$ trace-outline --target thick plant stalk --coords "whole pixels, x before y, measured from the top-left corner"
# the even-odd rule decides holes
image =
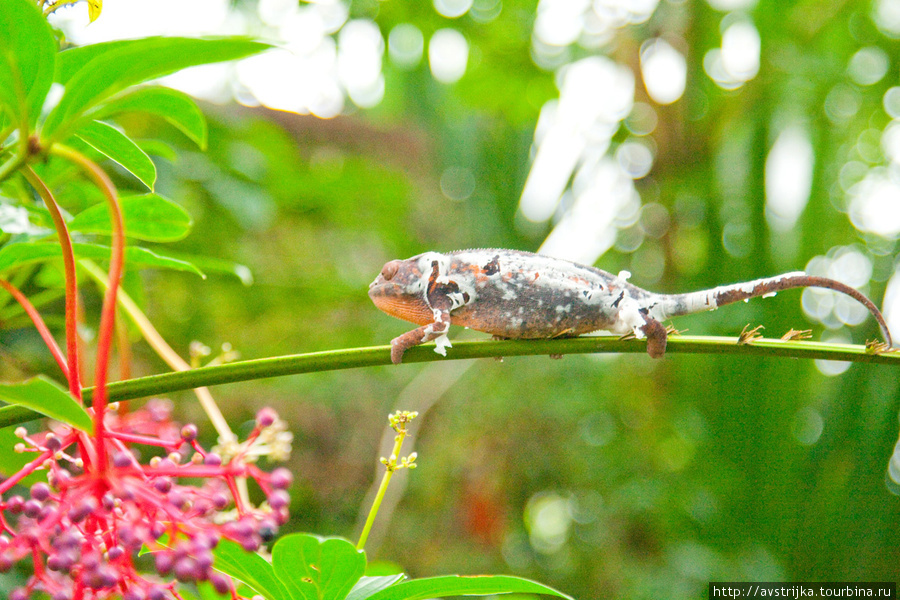
[[[107,397],[114,401],[149,397],[202,387],[282,376],[376,366],[391,366],[389,345],[307,353],[241,361],[111,383],[107,387]],[[783,340],[762,338],[738,345],[735,337],[685,336],[670,336],[667,352],[673,354],[710,354],[832,360],[900,366],[900,352],[871,352],[859,345]],[[561,354],[614,353],[645,353],[646,345],[643,341],[625,340],[609,335],[550,340],[454,341],[453,350],[445,358],[433,352],[428,345],[412,348],[404,358],[404,364],[482,358]],[[17,406],[0,407],[0,427],[22,423],[39,417],[33,411]],[[84,404],[91,404],[95,388],[84,388]]]
[[[120,283],[124,266],[124,222],[116,188],[106,173],[95,163],[80,153],[62,145],[57,145],[52,148],[53,153],[69,160],[79,166],[102,192],[106,198],[112,227],[112,247],[109,272],[109,285],[104,297],[98,334],[95,376],[95,391],[93,399],[95,435],[99,438],[103,437],[105,429],[104,419],[106,411],[109,360],[113,337],[118,288]],[[102,473],[107,469],[107,460],[105,454],[105,444],[98,444],[98,467]]]
[[[58,205],[51,191],[29,165],[22,170],[30,184],[35,187],[51,215],[61,247],[64,266],[66,307],[65,308],[65,323],[68,367],[67,376],[70,392],[76,399],[81,400],[81,385],[80,376],[77,327],[78,311],[78,297],[74,253],[69,232]]]

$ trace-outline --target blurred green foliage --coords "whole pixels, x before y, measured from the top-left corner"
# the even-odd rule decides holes
[[[368,487],[377,482],[378,443],[388,411],[421,407],[395,403],[419,373],[412,404],[434,402],[414,440],[420,462],[373,556],[398,563],[415,576],[449,573],[508,572],[533,578],[580,598],[700,598],[710,580],[896,581],[900,576],[900,504],[885,484],[885,468],[897,439],[898,378],[887,366],[855,365],[838,376],[824,376],[812,362],[711,356],[619,357],[569,356],[560,361],[526,358],[477,362],[444,391],[444,366],[411,365],[260,381],[213,390],[231,420],[249,419],[261,405],[274,405],[295,431],[293,519],[288,529],[354,536]],[[456,85],[434,82],[425,63],[406,71],[385,60],[386,93],[380,106],[328,120],[252,108],[210,106],[209,151],[199,154],[182,134],[160,121],[122,121],[134,138],[164,136],[178,151],[175,160],[157,160],[159,193],[180,203],[196,220],[192,235],[171,246],[186,255],[207,255],[250,267],[253,284],[217,274],[204,281],[188,273],[144,272],[141,300],[158,329],[183,354],[195,338],[213,347],[229,343],[246,358],[386,343],[410,327],[375,310],[365,292],[384,262],[426,251],[488,246],[536,250],[551,226],[526,223],[517,212],[540,107],[557,93],[553,76],[530,59],[535,1],[504,0],[499,17],[488,23],[439,17],[429,2],[353,2],[350,15],[374,18],[385,36],[395,24],[412,22],[427,35],[439,27],[457,27],[470,41],[470,69]],[[641,42],[659,35],[675,41],[688,60],[685,97],[671,106],[656,106],[655,161],[651,174],[635,183],[644,203],[658,202],[672,215],[667,233],[633,251],[609,250],[597,264],[608,271],[632,270],[634,283],[659,291],[686,291],[793,270],[836,246],[855,244],[870,254],[875,268],[870,293],[877,303],[893,270],[896,244],[859,233],[848,220],[840,174],[847,161],[879,162],[860,155],[860,135],[888,124],[881,98],[897,82],[899,42],[876,29],[870,1],[764,0],[748,11],[761,36],[760,74],[735,91],[721,90],[703,70],[703,56],[721,43],[722,13],[700,0],[663,1],[646,23],[624,27],[600,51],[572,47],[573,58],[599,52],[637,70],[636,100],[652,103],[641,86],[637,66]],[[788,234],[773,234],[765,219],[764,165],[783,118],[806,123],[816,156],[811,199],[797,226]],[[736,335],[745,323],[764,324],[768,335],[813,327],[802,312],[798,292],[678,320],[692,334]],[[855,84],[846,73],[853,54],[863,47],[880,47],[891,61],[887,76],[872,85]],[[25,370],[36,343],[30,331],[0,331],[1,355]],[[448,167],[464,167],[474,173],[475,193],[461,202],[442,195],[439,179]],[[146,346],[136,343],[134,375],[166,370]],[[836,119],[825,108],[835,88],[847,90],[856,108]],[[725,229],[738,216],[741,224],[735,252],[726,251]],[[186,419],[203,418],[189,393],[177,398]],[[647,273],[647,253],[666,257],[661,277]],[[858,343],[877,334],[871,319],[851,332]]]

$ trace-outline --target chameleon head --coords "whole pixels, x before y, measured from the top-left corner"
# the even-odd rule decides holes
[[[428,282],[428,274],[423,274],[415,258],[406,260],[393,260],[385,264],[381,272],[369,286],[369,296],[378,308],[389,315],[424,326],[434,321],[434,312],[427,302],[426,293]]]

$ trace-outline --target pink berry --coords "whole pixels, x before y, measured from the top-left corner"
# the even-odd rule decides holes
[[[277,413],[272,408],[266,407],[260,410],[257,414],[256,419],[257,426],[261,428],[269,427],[274,424],[278,417]]]
[[[182,427],[181,432],[181,438],[186,441],[190,442],[196,439],[198,435],[198,429],[196,425],[192,424],[187,424]]]
[[[30,490],[32,498],[39,501],[44,501],[49,497],[50,493],[50,489],[47,484],[42,482],[38,482],[33,485]]]
[[[270,484],[273,488],[285,490],[289,488],[293,479],[292,473],[287,468],[277,468],[270,474]]]

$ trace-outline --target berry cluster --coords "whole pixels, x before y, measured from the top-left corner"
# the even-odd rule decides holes
[[[50,431],[29,435],[19,427],[17,451],[36,453],[34,460],[0,484],[0,572],[6,572],[21,560],[31,560],[34,570],[26,586],[13,590],[9,600],[27,600],[40,590],[53,600],[77,600],[119,598],[126,600],[179,600],[178,583],[208,581],[218,593],[240,598],[231,579],[213,569],[213,551],[222,538],[234,541],[248,551],[255,551],[275,537],[278,527],[287,521],[291,473],[282,467],[269,473],[254,465],[264,441],[284,427],[272,409],[261,409],[251,434],[229,457],[204,450],[198,442],[195,425],[178,426],[171,421],[171,406],[165,401],[152,401],[138,411],[122,414],[109,405],[100,437],[57,425]],[[251,506],[241,488],[245,479],[253,479],[268,499],[259,507]],[[10,494],[16,484],[37,470],[46,471],[46,481],[32,484],[28,495]],[[152,552],[152,568],[156,575],[141,574],[138,556],[142,548]],[[158,449],[156,455],[144,464],[141,460],[140,445]],[[202,482],[198,485],[185,484],[186,479]]]

